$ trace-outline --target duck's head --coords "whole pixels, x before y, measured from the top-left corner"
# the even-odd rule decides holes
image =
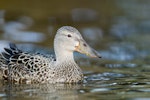
[[[94,49],[90,47],[82,37],[80,33],[76,28],[69,26],[64,26],[60,28],[60,30],[59,28],[55,37],[54,44],[55,51],[58,51],[59,48],[59,52],[60,52],[64,53],[61,51],[71,52],[71,53],[75,51],[79,52],[83,54],[86,54],[87,56],[101,58],[101,57],[98,53],[98,52],[94,50]]]

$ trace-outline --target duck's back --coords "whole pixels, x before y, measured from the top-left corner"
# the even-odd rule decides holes
[[[49,70],[50,70],[50,66],[53,66],[53,61],[54,63],[55,59],[51,57],[47,57],[39,54],[33,54],[25,53],[18,49],[14,44],[10,44],[10,48],[5,48],[5,52],[2,53],[2,55],[0,55],[0,67],[1,73],[3,77],[6,81],[10,80],[11,82],[20,83],[35,83],[39,82],[41,83],[47,80],[48,79],[45,79],[47,75]]]

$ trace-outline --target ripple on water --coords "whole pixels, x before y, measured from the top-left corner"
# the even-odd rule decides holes
[[[109,47],[108,51],[103,51],[101,52],[104,58],[112,60],[123,61],[129,61],[135,59],[135,57],[139,56],[140,53],[137,49],[134,44],[128,43],[124,43],[126,42],[122,43],[111,43]]]
[[[5,24],[4,29],[4,33],[3,35],[5,39],[8,39],[13,41],[14,39],[14,41],[27,42],[40,42],[44,40],[45,39],[45,35],[43,33],[31,31],[26,31],[24,30],[28,27],[26,25],[20,22],[9,22]]]
[[[94,88],[96,89],[91,89],[90,93],[91,92],[93,93],[96,92],[104,92],[112,90],[109,88]]]
[[[150,88],[146,88],[148,89],[138,89],[139,91],[144,92],[150,92]]]
[[[110,80],[115,78],[119,78],[127,76],[126,75],[118,73],[115,73],[105,72],[101,74],[97,73],[99,74],[94,74],[87,76],[86,75],[86,79],[88,82],[93,81],[97,81],[106,80]]]
[[[5,97],[7,95],[2,93],[1,92],[0,97]]]
[[[111,68],[123,68],[121,67],[126,68],[124,67],[129,68],[133,68],[139,66],[137,64],[133,63],[128,63],[126,64],[105,64],[106,67]]]

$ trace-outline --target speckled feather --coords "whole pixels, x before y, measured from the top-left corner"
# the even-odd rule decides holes
[[[49,67],[47,67],[51,65],[54,60],[53,58],[48,58],[38,54],[31,54],[23,52],[17,48],[14,44],[10,44],[10,48],[5,48],[5,52],[2,53],[1,60],[1,66],[3,77],[5,80],[9,80],[8,79],[14,82],[20,82],[18,83],[29,82],[38,82],[42,80],[40,76],[42,74],[43,74],[42,72],[48,73]]]
[[[1,53],[0,58],[0,68],[1,74],[4,80],[7,81],[14,83],[24,83],[28,84],[33,83],[79,83],[83,81],[83,73],[79,66],[78,66],[74,60],[73,54],[74,50],[92,57],[96,57],[100,58],[99,54],[86,43],[83,39],[81,35],[78,30],[72,27],[68,26],[63,26],[65,27],[62,27],[58,30],[54,40],[54,46],[55,54],[56,58],[50,55],[49,56],[45,56],[38,54],[32,54],[24,52],[20,50],[16,47],[16,45],[11,43],[9,48],[4,48],[5,51]]]
[[[10,48],[5,48],[5,52],[3,52],[1,58],[0,56],[1,62],[0,63],[3,77],[5,80],[9,80],[14,83],[52,83],[61,82],[61,78],[63,83],[65,81],[63,81],[64,79],[68,81],[69,82],[74,82],[73,78],[72,73],[73,75],[72,71],[75,72],[72,70],[79,70],[76,72],[81,72],[81,69],[79,68],[76,69],[76,64],[69,62],[69,63],[60,65],[62,67],[57,67],[54,65],[55,61],[55,58],[52,56],[47,57],[39,54],[32,54],[24,52],[23,52],[20,50],[13,44],[14,47],[12,49],[12,44],[10,44]],[[75,74],[79,74],[79,78],[81,81],[82,79],[82,73],[74,73]],[[71,69],[74,67],[75,65],[75,69]],[[69,66],[74,66],[72,67],[67,67]],[[64,78],[68,77],[68,79],[67,79]],[[11,52],[15,52],[13,53],[9,53]],[[10,52],[6,52],[9,51],[11,51]],[[11,57],[6,57],[9,56]],[[2,57],[3,56],[5,57]],[[10,59],[7,59],[8,58]],[[60,68],[62,69],[59,69]],[[80,75],[81,74],[81,77]]]

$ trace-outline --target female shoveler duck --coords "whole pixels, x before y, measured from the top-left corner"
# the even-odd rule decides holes
[[[9,45],[11,47],[7,48],[4,48],[5,51],[1,53],[0,60],[0,69],[4,80],[8,81],[15,83],[27,83],[25,84],[32,83],[78,83],[83,81],[83,75],[82,71],[79,66],[78,66],[74,60],[73,53],[75,51],[85,54],[92,57],[96,57],[100,58],[100,55],[86,43],[77,29],[70,26],[64,26],[59,29],[58,30],[54,40],[54,44],[55,58],[53,57],[47,57],[37,54],[32,54],[23,52],[16,47],[14,43]]]

